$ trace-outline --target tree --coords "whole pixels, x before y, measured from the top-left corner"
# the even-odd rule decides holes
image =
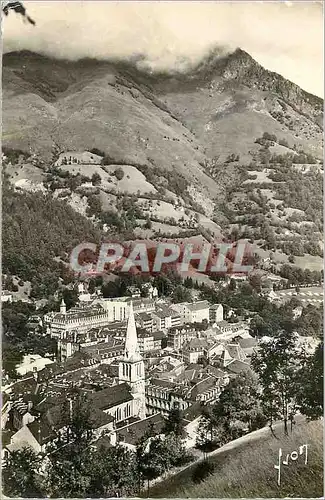
[[[91,180],[92,184],[95,186],[97,186],[101,184],[101,176],[96,172],[92,175]]]
[[[300,387],[297,396],[298,405],[301,413],[310,419],[317,419],[323,416],[324,385],[323,384],[323,359],[324,343],[321,341],[312,355],[306,356],[303,362],[299,373]]]
[[[76,305],[78,301],[78,293],[76,289],[72,289],[66,288],[63,290],[62,297],[66,305],[67,309],[68,310]]]
[[[3,475],[4,495],[12,497],[41,498],[43,496],[39,474],[41,464],[36,454],[29,447],[25,447],[21,450],[12,451],[5,460],[3,468]]]
[[[188,289],[181,285],[177,285],[179,286],[176,286],[172,294],[172,300],[174,303],[187,302],[191,301],[192,298],[191,293]]]
[[[218,401],[216,405],[217,411],[223,421],[223,425],[228,429],[232,439],[238,432],[241,433],[243,429],[246,432],[250,432],[259,428],[265,423],[265,418],[262,412],[261,406],[259,402],[260,389],[257,377],[253,374],[243,372],[230,382],[221,393]]]
[[[149,496],[149,485],[151,480],[160,476],[172,467],[181,465],[187,463],[193,458],[186,450],[181,436],[171,432],[164,437],[160,437],[160,436],[148,438],[148,434],[144,435],[139,441],[137,445],[136,452],[137,467],[139,480],[139,490],[144,481],[147,481],[148,494]]]
[[[99,496],[112,497],[116,496],[123,497],[135,495],[136,490],[135,486],[137,483],[137,471],[136,467],[135,454],[123,446],[119,445],[107,449],[101,445],[95,454],[94,454],[91,483],[87,492],[90,497]]]
[[[262,291],[261,290],[261,276],[262,275],[254,273],[256,274],[251,274],[249,277],[249,284],[258,292]]]
[[[310,336],[318,338],[322,335],[323,329],[323,318],[322,309],[309,304],[308,306],[303,309],[301,316],[297,320],[296,324],[297,330],[301,335],[306,336]]]
[[[23,352],[18,348],[9,344],[3,344],[2,361],[2,367],[4,371],[10,378],[15,379],[17,378],[16,366],[20,364],[23,358]]]
[[[66,400],[61,409],[61,418],[62,430],[58,436],[57,440],[51,444],[48,450],[48,455],[49,463],[47,467],[47,477],[48,489],[51,496],[60,497],[86,497],[92,481],[93,465],[94,460],[93,453],[90,447],[94,432],[91,417],[91,409],[88,401],[75,389],[68,400]]]
[[[146,219],[146,221],[143,227],[146,229],[151,229],[152,227],[152,222],[149,217],[149,215]]]
[[[177,436],[183,436],[184,434],[184,424],[181,411],[176,407],[174,407],[169,413],[167,418],[165,419],[165,423],[163,432],[167,434],[171,434],[172,433],[176,435]]]
[[[241,373],[226,386],[221,393],[218,401],[210,407],[204,407],[203,412],[203,418],[206,432],[205,439],[205,444],[214,443],[219,446],[230,440],[235,439],[248,432],[251,432],[263,426],[266,420],[259,401],[260,392],[260,388],[256,374],[246,373]],[[202,436],[202,445],[204,442],[204,436]]]
[[[232,291],[236,290],[237,286],[236,281],[234,278],[231,278],[228,287],[229,290]]]
[[[114,174],[117,180],[120,181],[123,179],[124,175],[124,170],[120,167],[119,167],[115,169]]]
[[[296,397],[299,389],[298,372],[302,357],[302,350],[298,347],[297,338],[297,334],[293,333],[292,328],[289,327],[278,332],[275,336],[260,343],[258,353],[254,354],[252,358],[252,366],[258,375],[262,390],[260,398],[261,400],[263,412],[267,418],[271,429],[273,432],[273,424],[276,419],[281,419],[284,424],[284,430],[287,435],[288,431],[288,422],[293,423],[297,408]]]

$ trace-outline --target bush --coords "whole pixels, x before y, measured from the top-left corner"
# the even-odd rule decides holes
[[[92,176],[91,181],[94,186],[97,186],[101,184],[101,177],[96,171]]]
[[[285,140],[287,139],[280,139],[279,141],[279,145],[289,148],[290,147],[287,141]]]
[[[214,465],[210,461],[206,460],[199,463],[198,464],[195,468],[192,475],[192,481],[195,483],[199,483],[206,479],[207,477],[213,473],[215,469]]]
[[[122,168],[118,167],[114,172],[114,174],[116,178],[118,181],[122,180],[124,176],[124,172]]]

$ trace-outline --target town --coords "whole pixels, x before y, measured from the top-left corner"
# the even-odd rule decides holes
[[[323,142],[323,2],[118,2],[30,2],[7,0],[2,2],[3,40],[2,75],[2,269],[1,310],[2,332],[2,497],[13,498],[317,498],[323,497],[323,303],[324,291]]]
[[[245,312],[244,317],[238,316],[238,310],[202,299],[195,289],[190,289],[191,301],[173,302],[170,297],[160,295],[153,279],[148,279],[138,286],[128,286],[126,296],[105,298],[99,288],[89,292],[87,279],[73,285],[76,298],[76,304],[68,309],[63,297],[58,310],[34,315],[31,319],[34,335],[49,339],[56,344],[56,353],[43,356],[31,353],[24,355],[14,374],[4,374],[2,419],[3,435],[2,458],[5,462],[12,453],[29,448],[44,461],[49,451],[67,426],[67,421],[62,418],[62,405],[70,401],[70,418],[76,403],[76,393],[85,395],[90,402],[93,427],[92,446],[99,448],[122,446],[135,454],[140,439],[151,439],[165,435],[166,420],[177,414],[182,426],[184,453],[191,452],[196,456],[202,446],[203,415],[206,410],[216,404],[224,390],[237,380],[253,377],[252,357],[258,354],[263,336],[254,334],[255,314]],[[264,288],[260,295],[266,302],[273,303],[275,308],[287,307],[296,321],[305,313],[302,305],[293,295],[281,296],[271,289]],[[297,344],[312,356],[318,345],[317,336],[304,333],[297,336]],[[227,280],[219,286],[228,289],[230,285],[240,288],[249,286],[248,279],[241,275]],[[2,302],[12,304],[10,292],[2,292]],[[239,435],[250,431],[246,426]]]

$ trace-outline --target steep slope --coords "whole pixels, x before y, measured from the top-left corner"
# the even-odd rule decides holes
[[[244,237],[252,240],[265,251],[282,251],[276,257],[276,262],[287,262],[288,255],[308,259],[308,255],[322,258],[322,216],[321,211],[322,189],[322,100],[304,91],[281,76],[263,69],[246,51],[239,50],[222,57],[213,52],[195,68],[185,74],[162,74],[139,71],[136,62],[84,60],[76,61],[55,60],[26,51],[6,54],[3,59],[3,145],[33,153],[28,161],[9,166],[8,174],[15,187],[27,190],[49,190],[56,197],[63,198],[80,213],[101,221],[102,226],[136,230],[138,236],[146,237],[178,236],[180,231],[188,235],[203,234],[202,227],[213,237],[217,235]],[[105,157],[105,165],[60,165],[61,173],[53,168],[52,150],[54,145],[61,152],[77,152],[97,150]],[[100,187],[90,184],[93,174],[99,176]],[[116,179],[115,172],[119,167],[121,179]],[[117,219],[116,213],[124,217],[123,221]]]
[[[219,155],[224,156],[233,153],[243,155],[242,160],[249,160],[247,153],[258,149],[253,144],[255,139],[267,131],[287,140],[290,146],[296,144],[320,157],[322,156],[323,100],[304,91],[296,85],[277,74],[266,70],[255,61],[251,56],[241,49],[237,50],[228,56],[221,58],[212,54],[188,75],[181,75],[172,79],[156,79],[153,83],[160,97],[186,125],[192,129],[205,147],[208,155]]]
[[[4,60],[4,72],[3,141],[5,145],[39,152],[45,156],[49,155],[53,143],[59,144],[62,150],[73,150],[99,148],[115,160],[123,160],[131,164],[151,164],[167,169],[176,169],[211,193],[217,188],[206,175],[201,164],[205,157],[201,147],[194,137],[151,92],[144,84],[139,85],[123,77],[120,70],[106,63],[100,64],[95,61],[72,63],[57,61],[53,63],[53,75],[49,69],[49,61],[41,57],[28,53],[20,55],[9,54]]]
[[[248,437],[233,442],[233,446],[227,445],[219,450],[205,462],[201,462],[191,466],[159,483],[151,488],[150,495],[153,498],[263,498],[318,497],[322,495],[323,487],[323,453],[322,446],[323,430],[320,420],[306,423],[299,423],[287,437],[283,435],[283,430],[276,431],[277,439],[272,436],[270,432],[257,431],[257,436],[250,441]],[[274,466],[278,464],[279,448],[282,448],[283,456],[297,450],[303,443],[308,443],[308,463],[304,464],[304,457],[300,456],[296,462],[289,460],[288,465],[281,468],[281,485],[277,486],[277,475]]]
[[[228,56],[220,58],[213,54],[186,75],[152,75],[139,71],[131,64],[85,60],[76,62],[54,61],[43,56],[26,52],[6,54],[4,58],[3,85],[4,89],[3,124],[3,139],[5,145],[33,148],[48,153],[54,141],[65,149],[89,149],[96,147],[105,151],[113,158],[126,160],[130,163],[152,164],[167,169],[175,168],[196,181],[212,192],[217,187],[206,177],[201,165],[204,160],[217,156],[223,162],[230,153],[240,154],[240,162],[249,163],[259,147],[253,142],[266,131],[286,140],[290,146],[297,145],[319,157],[322,153],[322,100],[303,91],[277,74],[266,71],[245,52],[239,49]]]

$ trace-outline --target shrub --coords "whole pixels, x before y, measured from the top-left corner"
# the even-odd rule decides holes
[[[116,178],[118,181],[122,180],[124,176],[124,172],[122,168],[120,167],[118,167],[114,172],[114,174]]]
[[[206,460],[205,461],[198,463],[198,464],[195,468],[192,475],[192,481],[195,483],[199,483],[201,482],[214,472],[215,468],[213,464],[210,461]]]

